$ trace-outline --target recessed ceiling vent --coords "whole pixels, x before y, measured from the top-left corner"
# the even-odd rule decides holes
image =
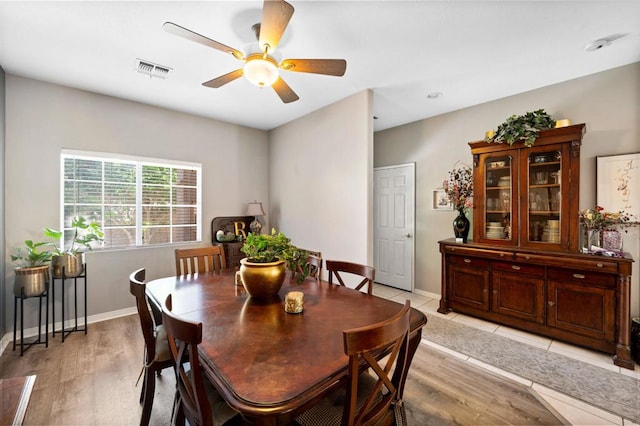
[[[153,63],[153,62],[148,61],[137,58],[136,61],[136,68],[137,72],[147,75],[151,77],[158,77],[163,79],[167,77],[169,72],[171,68]]]

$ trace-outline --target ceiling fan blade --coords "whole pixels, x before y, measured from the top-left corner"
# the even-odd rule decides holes
[[[237,59],[243,59],[244,55],[241,51],[225,45],[176,24],[171,22],[164,22],[163,28],[170,33],[187,39],[226,53],[229,53]]]
[[[300,98],[298,96],[281,77],[280,76],[272,86],[280,98],[284,103],[288,103],[296,101]]]
[[[260,27],[259,44],[261,50],[265,52],[265,45],[268,45],[268,53],[273,52],[276,48],[294,12],[293,6],[282,0],[264,0],[262,19]]]
[[[289,71],[311,73],[335,76],[343,76],[346,70],[346,61],[342,59],[285,59],[280,63],[280,68]]]
[[[204,86],[212,88],[218,88],[226,84],[235,80],[243,75],[243,69],[241,68],[228,73],[208,81],[201,84]]]

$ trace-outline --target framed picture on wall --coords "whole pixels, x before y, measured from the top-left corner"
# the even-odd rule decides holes
[[[445,210],[449,211],[453,210],[453,205],[449,201],[446,193],[443,188],[438,188],[433,191],[433,210]]]
[[[633,221],[640,221],[640,153],[631,154],[597,157],[597,205],[602,207],[607,211],[613,212],[622,210],[631,215]]]

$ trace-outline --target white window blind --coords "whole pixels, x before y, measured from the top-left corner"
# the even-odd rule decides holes
[[[101,223],[105,234],[101,248],[120,248],[201,241],[201,164],[185,163],[99,153],[81,153],[64,150],[61,157],[63,174],[62,181],[63,191],[62,216],[66,247],[72,235],[70,227],[73,216],[84,216],[87,220]]]

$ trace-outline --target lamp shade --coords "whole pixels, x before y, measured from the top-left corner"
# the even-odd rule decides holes
[[[248,216],[264,216],[265,214],[261,202],[253,201],[255,202],[248,203],[248,206],[246,214]]]

